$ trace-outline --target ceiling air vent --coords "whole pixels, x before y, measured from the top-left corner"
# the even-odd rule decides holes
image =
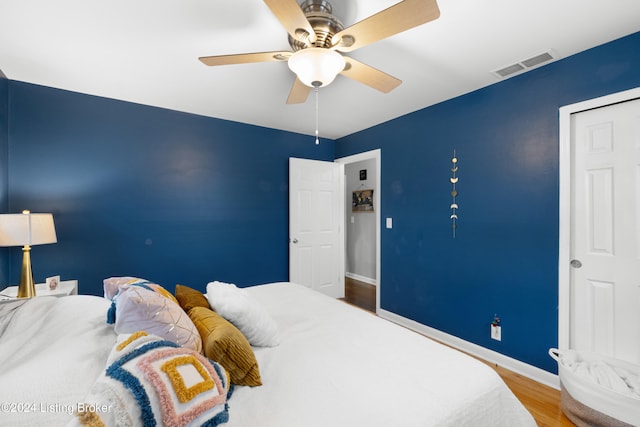
[[[502,78],[505,78],[509,76],[523,71],[527,69],[535,67],[554,59],[550,51],[548,51],[543,53],[521,61],[494,71],[492,73]]]
[[[522,65],[518,63],[511,65],[501,69],[494,71],[494,73],[495,73],[502,77],[506,77],[510,75],[518,72],[525,69],[526,68]]]

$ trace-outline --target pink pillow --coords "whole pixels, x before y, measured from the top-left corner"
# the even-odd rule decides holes
[[[127,276],[125,277],[114,277],[108,278],[103,280],[104,296],[107,299],[112,300],[118,292],[120,286],[124,286],[133,283],[138,283],[142,281],[142,279]]]
[[[194,324],[181,307],[173,300],[168,298],[157,292],[138,286],[121,287],[119,293],[114,297],[115,309],[115,329],[116,334],[132,333],[142,330],[150,334],[158,335],[164,339],[174,342],[181,346],[201,352],[202,348],[202,340]]]
[[[129,286],[138,284],[139,285],[145,286],[155,291],[160,293],[164,296],[178,302],[172,294],[161,286],[145,279],[127,276],[122,277],[112,277],[103,280],[104,297],[111,300],[116,296],[120,288],[125,288]]]

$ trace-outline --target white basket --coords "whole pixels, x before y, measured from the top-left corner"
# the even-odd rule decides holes
[[[549,349],[549,355],[558,362],[558,367],[560,382],[562,387],[561,392],[567,392],[573,400],[614,419],[633,426],[640,426],[640,398],[635,395],[622,393],[600,384],[573,372],[563,360],[563,354],[557,349]],[[640,366],[624,361],[607,357],[596,353],[578,352],[580,359],[586,361],[601,361],[612,367],[622,368],[635,375],[640,376]]]

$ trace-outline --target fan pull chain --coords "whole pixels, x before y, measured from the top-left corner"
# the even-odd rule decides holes
[[[319,112],[318,114],[319,106],[318,100],[319,96],[319,85],[315,85],[315,117],[316,121],[315,136],[315,144],[318,145],[319,143]]]

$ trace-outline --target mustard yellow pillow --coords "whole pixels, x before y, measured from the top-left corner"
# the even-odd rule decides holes
[[[203,307],[209,309],[210,307],[209,303],[207,299],[204,294],[196,290],[189,287],[183,285],[177,284],[175,290],[175,296],[179,304],[187,314],[193,307]]]
[[[250,344],[241,332],[233,325],[211,309],[197,306],[190,309],[188,315],[195,325],[202,339],[203,345],[203,351],[206,357],[222,365],[229,374],[232,383],[239,385],[256,386],[262,385],[258,364]]]

